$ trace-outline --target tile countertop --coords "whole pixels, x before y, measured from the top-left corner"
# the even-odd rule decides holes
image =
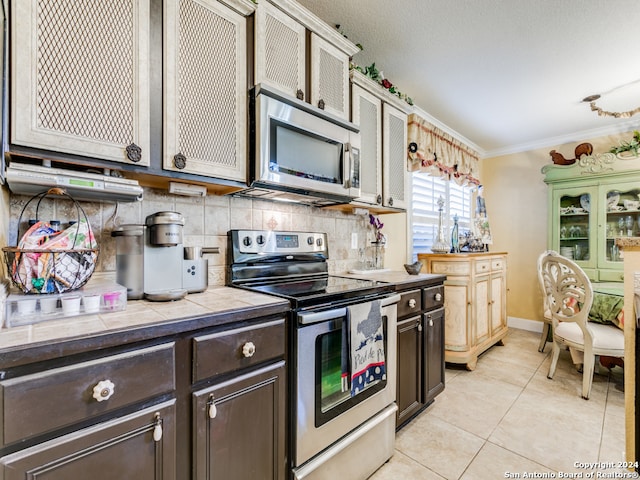
[[[49,350],[49,357],[113,345],[139,341],[186,331],[287,312],[290,308],[289,301],[279,298],[229,287],[216,286],[201,293],[190,294],[181,300],[169,302],[152,302],[145,300],[128,301],[126,309],[122,311],[90,315],[83,315],[29,325],[0,329],[0,369],[26,363],[31,351]]]

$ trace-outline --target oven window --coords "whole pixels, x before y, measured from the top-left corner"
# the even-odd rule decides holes
[[[315,423],[317,427],[340,415],[377,392],[386,387],[386,376],[382,379],[372,381],[364,388],[358,391],[352,388],[350,381],[352,375],[351,368],[351,354],[344,325],[347,323],[342,319],[336,319],[331,321],[332,329],[326,333],[318,335],[315,348],[316,378]],[[386,316],[383,316],[384,344],[385,353],[387,348],[387,339]]]
[[[343,144],[297,128],[271,118],[271,136],[270,170],[276,172],[333,184],[343,184]]]

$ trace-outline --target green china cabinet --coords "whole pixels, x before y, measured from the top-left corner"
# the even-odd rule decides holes
[[[549,206],[548,247],[573,260],[582,267],[593,282],[623,282],[623,265],[621,256],[614,240],[619,237],[640,237],[640,157],[622,157],[609,153],[584,155],[572,165],[547,165],[541,170],[549,187]]]

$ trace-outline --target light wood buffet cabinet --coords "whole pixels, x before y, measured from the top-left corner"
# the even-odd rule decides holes
[[[479,355],[495,344],[502,344],[507,331],[506,300],[506,287],[507,257],[506,253],[463,253],[459,254],[418,254],[418,259],[423,262],[423,273],[446,274],[448,279],[444,282],[445,294],[445,362],[465,364],[468,370],[475,369]]]

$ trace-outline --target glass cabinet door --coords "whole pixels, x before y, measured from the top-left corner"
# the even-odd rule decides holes
[[[598,267],[604,269],[601,276],[603,281],[621,281],[622,261],[619,249],[615,244],[615,239],[621,237],[629,237],[640,236],[640,185],[635,181],[634,183],[618,183],[610,185],[601,185],[599,195],[604,208],[600,208],[602,219],[598,222],[601,229],[599,236],[602,240],[598,255]]]
[[[551,245],[563,256],[573,260],[581,266],[590,277],[597,276],[597,272],[588,270],[596,267],[596,215],[592,205],[595,201],[598,189],[594,187],[576,187],[554,192],[552,209],[554,221],[551,230],[552,240]]]

